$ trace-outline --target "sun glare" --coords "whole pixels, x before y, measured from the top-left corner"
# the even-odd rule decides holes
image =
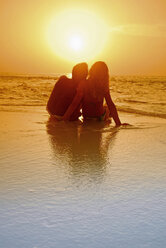
[[[81,39],[82,38],[76,35],[72,35],[74,36],[71,36],[69,42],[70,46],[73,50],[78,51],[82,49],[83,44],[83,40]]]
[[[102,50],[105,46],[107,40],[108,34],[108,29],[105,23],[95,14],[88,11],[78,10],[67,10],[60,13],[53,18],[51,20],[48,25],[47,29],[46,34],[47,41],[50,47],[55,53],[57,55],[65,59],[73,62],[77,62],[85,60],[87,61],[96,57]]]

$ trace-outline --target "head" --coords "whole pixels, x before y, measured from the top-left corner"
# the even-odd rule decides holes
[[[103,62],[101,61],[97,61],[97,62],[93,64],[89,71],[89,77],[91,86],[93,93],[96,97],[101,95],[102,96],[104,95],[109,88],[109,73],[107,65]]]
[[[85,80],[88,74],[88,67],[87,63],[80,63],[76,65],[75,65],[72,70],[72,79],[77,82],[84,80]]]
[[[97,61],[97,62],[93,64],[89,71],[89,76],[91,79],[95,79],[107,81],[109,80],[109,74],[107,65],[103,62],[101,61]]]

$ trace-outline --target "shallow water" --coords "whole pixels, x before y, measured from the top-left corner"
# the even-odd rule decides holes
[[[154,118],[144,118],[140,116],[124,115],[122,119],[128,118],[133,125],[126,128],[116,128],[112,126],[104,126],[100,123],[89,123],[85,125],[74,123],[50,122],[45,112],[32,112],[27,113],[1,112],[0,161],[0,169],[1,173],[0,182],[0,242],[2,248],[27,248],[31,247],[35,248],[74,247],[104,248],[111,247],[117,248],[121,247],[126,248],[148,247],[153,248],[166,246],[166,218],[165,214],[166,198],[166,156],[165,152],[166,128],[165,120]]]

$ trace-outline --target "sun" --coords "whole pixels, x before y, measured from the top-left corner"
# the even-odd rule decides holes
[[[69,39],[69,44],[72,49],[76,51],[78,51],[82,50],[83,46],[83,40],[81,36],[80,38],[80,36],[76,34],[77,35],[72,35]]]
[[[97,16],[93,13],[85,10],[80,10],[76,9],[74,10],[69,9],[60,13],[51,19],[47,26],[46,35],[47,42],[49,46],[55,54],[67,60],[74,62],[84,61],[88,61],[96,57],[102,51],[106,44],[108,36],[108,28],[104,21]]]

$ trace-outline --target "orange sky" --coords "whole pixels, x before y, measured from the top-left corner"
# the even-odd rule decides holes
[[[47,40],[46,30],[49,28],[50,20],[63,11],[70,9],[87,10],[96,15],[99,19],[104,21],[109,29],[107,42],[100,52],[93,58],[87,61],[90,65],[97,60],[102,60],[106,62],[110,68],[112,74],[129,75],[166,75],[166,1],[164,0],[109,0],[83,0],[85,1],[63,0],[30,0],[26,1],[18,0],[0,0],[0,73],[45,73],[43,74],[69,72],[76,61],[68,59],[63,53],[61,58],[58,53],[51,48]],[[92,44],[89,43],[89,51],[93,50]],[[96,43],[101,37],[96,38]],[[55,34],[58,40],[59,34]]]

